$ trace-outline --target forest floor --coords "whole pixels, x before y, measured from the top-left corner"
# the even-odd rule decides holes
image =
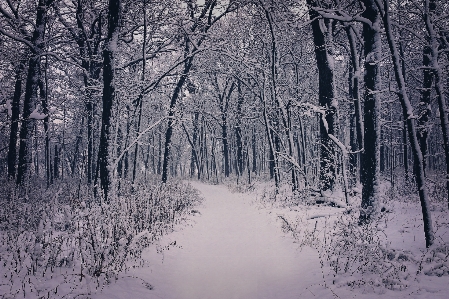
[[[174,232],[163,237],[144,252],[143,256],[148,265],[130,270],[114,283],[104,287],[103,292],[96,292],[93,298],[111,298],[212,299],[227,299],[240,298],[244,299],[325,298],[446,298],[449,290],[449,275],[423,275],[412,278],[408,275],[407,286],[399,290],[374,284],[362,287],[356,287],[340,283],[330,274],[331,268],[322,260],[318,250],[309,246],[291,234],[286,233],[285,224],[294,217],[303,216],[303,219],[313,219],[334,213],[340,210],[332,207],[305,209],[278,208],[263,206],[255,193],[233,193],[225,186],[192,182],[193,186],[200,191],[204,201],[184,224],[177,227]],[[419,226],[415,231],[409,226],[405,226],[399,222],[390,222],[389,229],[408,240],[416,237],[402,236],[404,232],[412,231],[421,237]],[[410,220],[414,215],[409,213],[406,217]],[[402,238],[398,237],[394,239],[400,242]]]

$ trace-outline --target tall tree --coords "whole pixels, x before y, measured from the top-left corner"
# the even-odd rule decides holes
[[[402,107],[404,119],[407,123],[408,134],[414,160],[415,174],[415,179],[420,199],[422,211],[425,237],[426,243],[426,247],[430,247],[434,241],[434,234],[427,188],[425,184],[425,178],[423,164],[423,157],[419,145],[417,137],[415,119],[413,112],[413,108],[409,99],[401,66],[397,44],[393,35],[389,11],[389,0],[384,0],[383,6],[381,1],[376,0],[377,9],[382,10],[382,18],[385,28],[386,35],[393,63],[395,76],[399,91],[397,94]]]
[[[9,143],[8,154],[8,175],[11,179],[15,179],[16,173],[17,147],[20,117],[20,100],[22,93],[22,83],[25,69],[26,57],[22,57],[19,61],[18,65],[16,67],[14,93],[13,99],[11,105],[11,122]]]
[[[36,121],[31,114],[37,109],[39,82],[41,74],[41,70],[40,66],[42,54],[45,50],[45,32],[48,16],[48,10],[55,0],[39,0],[36,9],[36,18],[33,33],[29,44],[32,53],[28,61],[28,69],[23,108],[22,120],[20,132],[20,140],[17,177],[16,181],[18,185],[24,185],[30,173],[30,166],[32,162],[32,148],[34,132],[35,132]]]
[[[435,16],[436,4],[436,0],[424,0],[424,19],[428,36],[428,40],[429,44],[427,49],[425,47],[427,58],[425,59],[429,59],[427,67],[430,66],[435,80],[435,90],[436,92],[443,139],[443,145],[445,157],[446,169],[446,178],[447,200],[449,207],[449,121],[447,111],[447,106],[443,84],[443,73],[442,68],[439,62],[439,57],[440,39],[436,32],[435,25],[433,20]],[[431,78],[426,78],[431,83]],[[429,84],[429,82],[424,82],[425,84]],[[425,88],[430,88],[429,86],[425,86]],[[423,164],[424,162],[424,156],[423,158]],[[430,75],[426,76],[430,77]]]
[[[364,66],[365,70],[364,80],[365,84],[364,105],[364,147],[363,158],[361,166],[361,176],[363,188],[362,193],[362,209],[360,215],[360,220],[362,223],[370,220],[371,215],[376,213],[378,209],[377,201],[379,200],[381,194],[380,185],[380,123],[381,103],[380,99],[381,81],[380,64],[382,52],[381,51],[381,30],[382,20],[377,6],[374,0],[362,0],[365,9],[361,16],[365,18],[371,23],[363,23],[364,54],[365,58]]]
[[[333,25],[333,20],[322,18],[318,12],[313,8],[320,7],[320,2],[313,0],[306,0],[309,7],[309,15],[312,22],[312,30],[315,49],[315,54],[319,77],[319,105],[323,111],[323,115],[320,119],[320,183],[322,191],[334,191],[336,180],[336,156],[335,145],[329,136],[330,134],[336,136],[337,128],[337,108],[338,104],[336,95],[334,75],[334,61],[332,45]]]
[[[115,86],[115,70],[117,61],[117,50],[119,38],[121,15],[121,0],[109,0],[108,9],[108,28],[106,45],[103,51],[103,93],[102,100],[103,106],[101,131],[98,158],[98,163],[101,187],[105,200],[108,201],[108,195],[111,187],[112,179],[112,175],[110,165],[112,165],[112,157],[113,144],[111,136],[111,120],[113,108],[116,99]]]

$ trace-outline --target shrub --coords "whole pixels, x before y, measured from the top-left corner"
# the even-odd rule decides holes
[[[177,181],[163,185],[153,182],[131,186],[122,181],[120,195],[112,195],[108,204],[93,198],[87,187],[68,181],[53,185],[49,189],[38,188],[24,197],[18,196],[12,184],[6,183],[3,188],[10,188],[9,196],[1,199],[0,226],[0,298],[16,297],[21,293],[24,297],[39,298],[60,298],[68,295],[87,294],[118,278],[118,274],[129,269],[144,264],[141,258],[142,250],[159,237],[171,231],[176,223],[182,220],[200,200],[198,193],[189,185]]]

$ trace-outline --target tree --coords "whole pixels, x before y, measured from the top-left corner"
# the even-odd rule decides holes
[[[389,13],[389,1],[385,0],[383,4],[380,1],[376,0],[376,5],[379,10],[383,10],[382,15],[383,22],[393,63],[395,76],[399,91],[397,94],[403,110],[403,116],[407,124],[408,133],[414,159],[415,175],[415,179],[420,199],[423,217],[424,230],[426,243],[426,247],[430,247],[434,241],[434,235],[428,196],[427,188],[425,185],[425,178],[423,164],[423,157],[419,145],[416,132],[416,126],[413,113],[413,109],[409,100],[401,67],[397,45],[393,35]]]
[[[29,43],[27,43],[32,53],[28,61],[28,69],[23,108],[22,121],[20,132],[20,139],[18,163],[17,184],[21,186],[25,184],[29,175],[32,156],[31,155],[33,138],[36,122],[32,115],[33,111],[37,110],[39,82],[41,75],[40,63],[42,54],[45,49],[45,31],[48,15],[48,10],[55,0],[39,0],[36,10],[36,19],[33,33]]]
[[[121,14],[121,0],[109,0],[108,9],[108,24],[107,39],[105,47],[103,51],[103,93],[102,100],[103,106],[101,131],[98,158],[98,164],[101,188],[104,196],[105,201],[108,201],[108,194],[110,190],[112,181],[112,175],[110,167],[112,164],[112,153],[113,145],[111,135],[111,121],[113,106],[115,102],[116,93],[115,92],[115,71],[117,60],[117,52],[120,28]]]
[[[368,222],[372,214],[376,214],[379,209],[377,202],[380,197],[380,120],[381,103],[380,101],[381,81],[380,67],[381,55],[381,26],[382,22],[380,14],[375,2],[377,0],[364,0],[363,2],[365,9],[362,15],[372,23],[363,23],[364,54],[365,58],[364,66],[365,70],[364,80],[365,84],[364,107],[364,147],[363,158],[361,166],[361,175],[363,188],[362,195],[362,209],[360,215],[360,222]]]
[[[314,10],[314,7],[319,7],[319,2],[312,0],[307,0],[307,3],[310,7],[309,13],[312,24],[312,28],[315,50],[316,63],[318,68],[319,78],[319,104],[322,110],[322,114],[320,124],[320,182],[322,191],[334,191],[336,182],[336,157],[335,146],[333,142],[329,137],[330,134],[336,136],[337,130],[337,97],[334,82],[334,64],[335,60],[333,56],[332,40],[334,21],[330,19],[321,18],[319,13]]]
[[[172,139],[175,114],[177,102],[183,86],[187,79],[192,66],[195,55],[199,48],[206,39],[208,30],[219,20],[228,13],[235,10],[237,7],[235,1],[230,1],[222,13],[215,12],[218,4],[216,0],[206,0],[203,6],[198,10],[198,6],[192,1],[188,1],[187,5],[188,15],[193,24],[187,29],[183,29],[185,30],[183,38],[184,44],[184,60],[182,72],[177,82],[170,101],[170,107],[168,115],[168,126],[165,135],[164,157],[162,167],[162,182],[166,184],[168,177],[168,169],[171,149],[172,145],[171,143]],[[193,40],[194,36],[199,33],[200,33],[198,40]]]
[[[428,44],[424,49],[424,67],[427,68],[431,67],[432,74],[424,73],[424,87],[425,99],[423,93],[423,100],[425,104],[430,105],[429,97],[430,98],[429,90],[431,86],[433,77],[435,80],[435,90],[436,92],[443,139],[443,144],[446,166],[446,184],[448,207],[449,205],[449,122],[447,112],[447,106],[443,84],[443,74],[441,65],[439,63],[439,52],[440,44],[433,20],[435,13],[436,5],[435,0],[424,0],[424,13],[423,17],[425,22],[426,28],[428,35]],[[427,135],[425,133],[422,137],[421,147],[426,151]],[[425,170],[424,157],[423,158],[423,172]],[[427,114],[427,108],[424,114]]]

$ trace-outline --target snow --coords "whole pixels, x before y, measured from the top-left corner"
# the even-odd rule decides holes
[[[30,115],[29,118],[31,119],[42,120],[46,118],[47,116],[48,115],[38,112],[39,107],[36,107]]]
[[[134,269],[123,278],[105,288],[102,293],[98,293],[94,298],[136,298],[193,299],[212,298],[216,299],[243,298],[247,299],[300,298],[332,297],[332,292],[324,286],[317,252],[309,248],[302,248],[291,238],[285,236],[281,229],[282,224],[278,216],[266,210],[257,208],[253,203],[255,195],[232,193],[225,187],[193,183],[201,192],[205,199],[203,204],[194,215],[187,226],[179,227],[177,231],[161,239],[159,243],[149,247],[143,256],[149,262],[149,266]]]
[[[11,100],[8,99],[6,102],[5,107],[6,108],[8,112],[8,116],[11,117],[12,115],[12,107]]]
[[[448,266],[444,263],[424,265],[420,276],[416,274],[417,268],[412,267],[410,260],[417,257],[426,260],[425,248],[418,205],[413,201],[408,205],[399,205],[395,213],[388,214],[388,226],[379,228],[379,240],[385,241],[382,229],[387,233],[393,266],[404,259],[411,275],[403,272],[404,284],[385,288],[382,279],[374,273],[369,273],[334,276],[326,259],[323,250],[310,245],[316,241],[317,234],[323,233],[321,224],[326,223],[328,234],[332,231],[331,223],[343,214],[345,209],[315,206],[290,208],[262,205],[256,194],[231,193],[226,187],[194,183],[194,187],[200,190],[205,201],[195,212],[186,226],[178,227],[175,232],[162,238],[159,243],[149,247],[144,256],[150,266],[134,269],[124,277],[106,288],[94,298],[162,298],[166,299],[239,298],[251,299],[262,298],[360,298],[364,299],[381,298],[446,298],[449,282],[449,276],[438,277],[438,271],[443,273]],[[388,276],[395,268],[391,267],[381,275]],[[415,248],[414,252],[390,248]],[[353,281],[370,282],[356,287]],[[338,256],[332,256],[331,261],[338,261]],[[422,275],[427,270],[431,275]],[[352,240],[357,245],[360,240]],[[377,249],[375,244],[371,249]]]
[[[426,250],[422,229],[422,221],[417,200],[413,199],[405,202],[393,201],[389,203],[389,211],[379,223],[370,229],[373,239],[377,241],[364,248],[362,229],[346,221],[352,217],[348,209],[316,205],[285,205],[278,201],[271,204],[263,201],[260,196],[266,192],[264,184],[257,184],[254,193],[233,193],[225,186],[191,182],[204,198],[203,204],[191,211],[189,218],[174,228],[174,232],[164,236],[146,249],[143,253],[144,263],[121,274],[111,284],[98,286],[95,281],[85,282],[86,294],[95,299],[132,298],[159,299],[219,299],[240,298],[244,299],[349,298],[375,299],[380,298],[446,298],[449,290],[449,272],[448,253],[449,223],[446,209],[432,206],[436,221],[438,242],[430,250]],[[351,270],[360,267],[371,268],[356,264],[354,259],[365,253],[357,251],[366,249],[367,257],[386,252],[385,259],[374,260],[374,269],[381,272],[355,272],[334,274],[332,264],[339,266],[349,256],[352,260]],[[345,253],[340,246],[341,231],[349,234],[345,241],[350,244]],[[335,250],[322,244],[322,236],[327,236],[327,242],[335,245]],[[57,285],[58,275],[48,283]],[[400,281],[394,280],[398,268]],[[385,281],[391,281],[391,287],[385,287]],[[129,240],[121,239],[120,244],[126,244]],[[31,292],[25,298],[35,298]]]

